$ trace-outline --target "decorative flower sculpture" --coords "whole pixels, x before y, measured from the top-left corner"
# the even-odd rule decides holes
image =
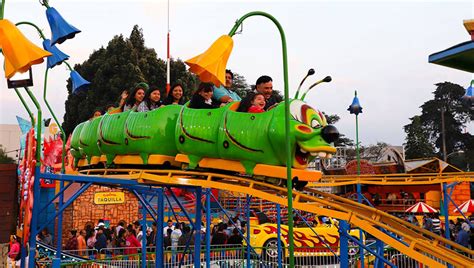
[[[51,69],[55,66],[59,65],[64,61],[69,59],[69,56],[58,49],[55,45],[51,46],[51,42],[48,38],[43,41],[43,48],[49,52],[53,54],[47,58],[47,67]]]
[[[232,38],[228,35],[222,35],[212,44],[210,48],[203,53],[184,62],[190,67],[190,71],[199,76],[200,80],[203,82],[207,82],[212,83],[216,86],[220,86],[221,84],[225,84],[225,71],[227,62],[233,47],[233,42]]]
[[[351,113],[349,114],[355,114],[356,116],[360,113],[362,113],[362,108],[359,102],[359,100],[357,96],[357,91],[355,91],[355,95],[353,99],[352,103],[347,110]]]
[[[76,34],[82,32],[76,28],[68,23],[66,21],[59,13],[56,9],[52,7],[48,7],[46,11],[46,15],[51,29],[52,35],[52,40],[51,44],[53,45],[62,43],[68,39],[73,39]]]
[[[51,55],[51,53],[38,47],[26,38],[16,26],[8,20],[2,19],[0,22],[0,46],[3,52],[5,59],[5,75],[8,80],[18,72],[22,73],[28,71],[32,65],[43,63],[43,58]]]
[[[470,85],[466,90],[466,92],[464,96],[463,94],[462,100],[465,104],[466,106],[472,110],[474,110],[474,90],[473,83],[474,85],[474,80],[472,80]]]
[[[70,73],[70,77],[72,81],[72,90],[74,94],[76,94],[81,91],[87,89],[90,82],[86,80],[76,71],[72,70]]]

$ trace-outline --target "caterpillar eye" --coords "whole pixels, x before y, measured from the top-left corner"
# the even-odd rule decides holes
[[[319,122],[315,119],[312,119],[311,123],[311,127],[314,128],[319,128],[321,126]]]

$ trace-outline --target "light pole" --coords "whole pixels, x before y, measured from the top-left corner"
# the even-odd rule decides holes
[[[361,113],[362,113],[362,108],[359,102],[359,100],[357,96],[357,91],[355,91],[355,95],[353,99],[352,103],[347,110],[351,113],[349,114],[355,114],[356,118],[356,147],[357,167],[357,175],[360,175],[360,154],[359,149],[358,130],[358,114]],[[360,199],[359,202],[361,201]]]
[[[352,103],[347,110],[351,113],[349,114],[355,114],[356,120],[356,146],[357,168],[357,174],[359,177],[360,173],[360,153],[359,148],[358,127],[358,114],[362,112],[362,108],[359,102],[359,100],[357,96],[357,91],[355,91],[355,94]],[[362,204],[362,197],[361,184],[357,182],[357,194],[358,202]],[[362,246],[359,246],[360,257],[361,265],[362,268],[364,267],[364,250]],[[359,239],[362,245],[363,239],[363,233],[361,229],[359,229],[360,235]]]

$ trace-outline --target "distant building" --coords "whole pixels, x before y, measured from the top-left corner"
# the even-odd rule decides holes
[[[16,150],[20,149],[20,140],[21,132],[20,127],[16,124],[0,124],[0,144],[5,151],[8,152],[7,155],[15,160],[18,159],[18,151]]]

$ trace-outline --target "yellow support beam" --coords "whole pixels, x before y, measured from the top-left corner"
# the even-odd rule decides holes
[[[312,188],[340,186],[357,184],[378,185],[429,185],[456,182],[474,182],[474,172],[458,172],[456,173],[434,173],[412,174],[396,174],[374,175],[348,175],[332,176],[324,175],[319,182],[308,183],[308,187]]]
[[[310,188],[304,189],[312,195],[294,190],[294,208],[300,210],[344,220],[374,236],[404,254],[430,267],[445,267],[447,262],[455,267],[474,267],[474,261],[466,256],[474,256],[474,251],[461,246],[451,241],[374,208],[334,195],[321,192]],[[166,185],[197,186],[247,194],[282,205],[287,205],[287,189],[273,185],[245,178],[205,172],[166,170],[139,170],[113,169],[113,174],[108,174],[106,169],[98,169],[94,170],[81,170],[80,174],[100,176],[108,178],[137,180],[142,183],[156,185]],[[379,228],[384,229],[400,237],[400,241],[382,232]],[[379,176],[381,180],[386,180],[388,176]],[[453,249],[449,249],[446,245],[450,245]]]

